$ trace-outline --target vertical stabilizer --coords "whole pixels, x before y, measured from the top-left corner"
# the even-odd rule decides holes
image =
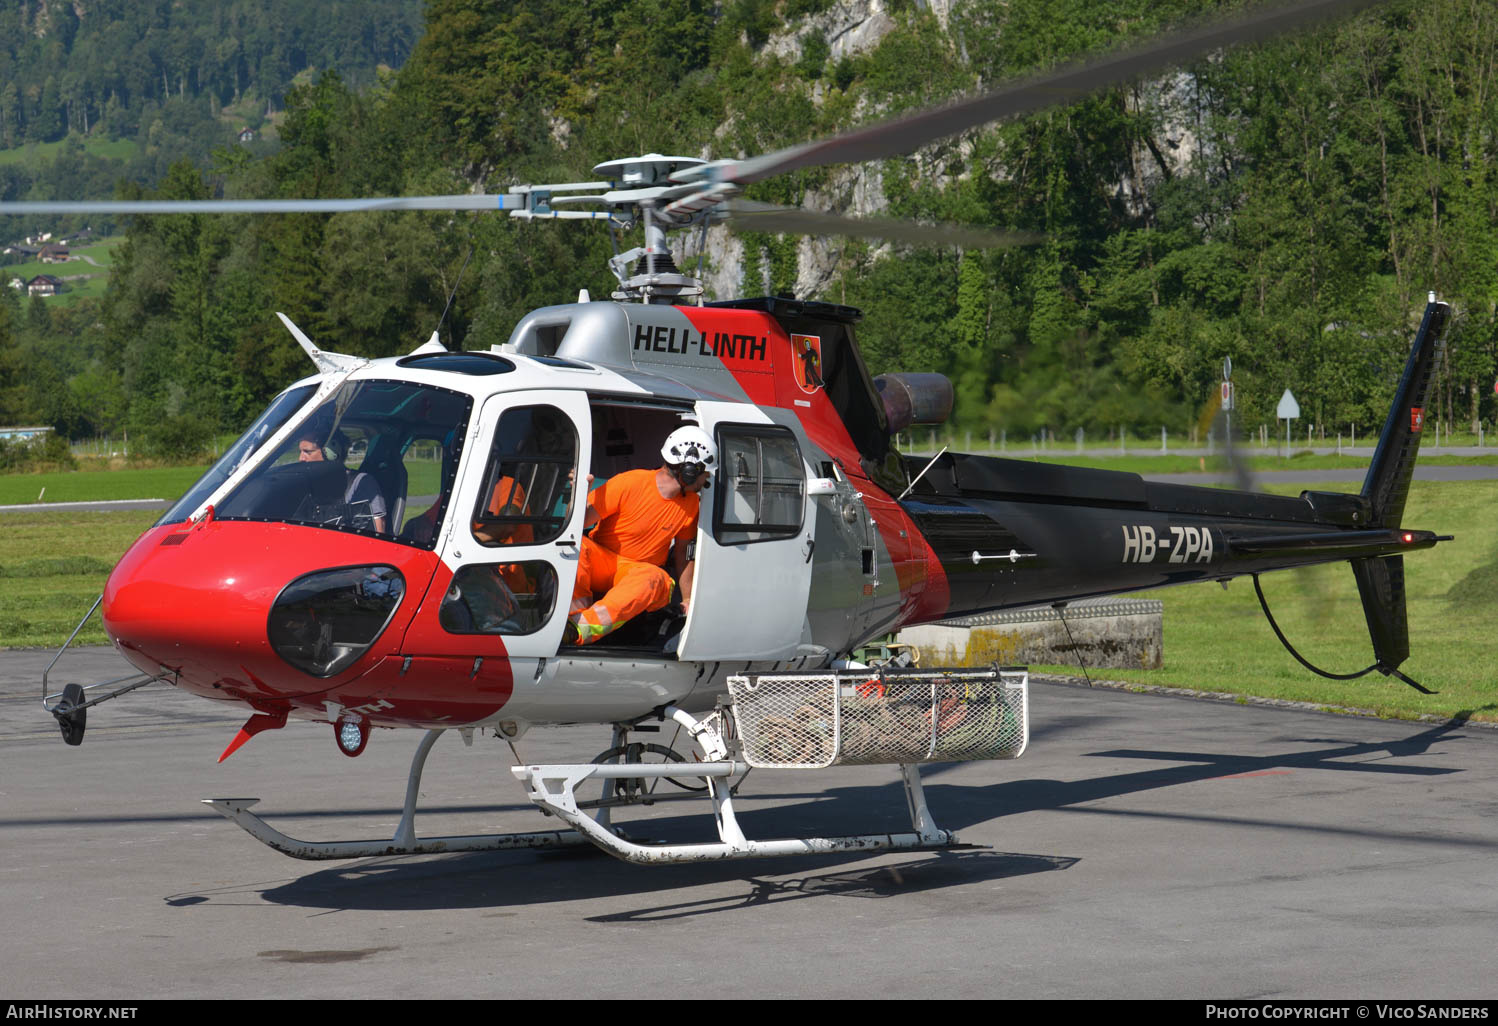
[[[1444,339],[1444,334],[1451,308],[1432,299],[1426,309],[1393,403],[1382,431],[1362,489],[1362,496],[1370,502],[1373,523],[1369,526],[1399,527],[1401,522],[1423,431],[1428,390]]]
[[[1426,308],[1361,492],[1369,504],[1373,526],[1400,528],[1424,428],[1427,394],[1443,345],[1451,307],[1432,298]],[[1403,556],[1352,559],[1351,564],[1358,586],[1378,670],[1394,675],[1422,691],[1427,690],[1396,670],[1409,657],[1409,637]]]

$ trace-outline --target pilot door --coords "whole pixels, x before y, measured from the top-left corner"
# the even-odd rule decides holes
[[[550,657],[558,651],[577,571],[578,545],[585,513],[587,468],[580,455],[590,451],[590,416],[585,394],[548,391],[511,393],[488,399],[481,412],[476,441],[464,462],[442,550],[443,561],[454,568],[453,582],[441,602],[439,623],[452,636],[500,638],[508,656]]]
[[[796,422],[789,412],[731,403],[699,402],[696,409],[703,428],[714,437],[720,463],[710,491],[703,493],[697,541],[694,587],[679,651],[680,658],[696,660],[776,660],[795,656],[802,639],[811,581],[815,518],[808,492],[808,473],[798,436],[788,425]]]

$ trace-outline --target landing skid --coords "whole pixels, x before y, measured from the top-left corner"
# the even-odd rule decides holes
[[[401,819],[392,839],[386,842],[360,841],[313,842],[293,838],[275,829],[249,810],[259,799],[220,798],[203,800],[204,804],[234,822],[264,844],[291,857],[307,860],[331,860],[381,856],[576,846],[585,843],[581,836],[572,831],[549,831],[532,833],[441,837],[418,840],[415,831],[415,808],[424,766],[432,747],[444,730],[429,730],[420,743],[412,761]]]
[[[731,757],[714,721],[720,713],[700,721],[673,707],[663,712],[687,728],[709,758],[688,768],[679,763],[608,763],[516,766],[512,771],[527,789],[529,798],[542,812],[560,818],[571,829],[526,833],[442,837],[420,840],[415,836],[415,805],[426,758],[442,730],[428,731],[413,758],[401,820],[391,841],[299,841],[273,828],[249,810],[259,799],[204,799],[205,803],[271,848],[298,859],[323,860],[417,854],[568,847],[591,844],[623,860],[640,864],[686,863],[798,855],[905,850],[947,849],[959,846],[955,833],[937,827],[928,809],[916,766],[901,765],[912,828],[909,832],[756,841],[747,838],[737,822],[727,778],[747,772],[747,764]],[[582,811],[575,790],[589,779],[603,782],[606,796],[615,793],[614,780],[658,780],[667,776],[700,778],[706,781],[719,841],[676,844],[639,844],[627,838],[610,823],[610,807],[605,803],[594,818]]]

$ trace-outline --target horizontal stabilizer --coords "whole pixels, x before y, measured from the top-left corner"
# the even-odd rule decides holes
[[[1361,530],[1350,530],[1270,535],[1238,535],[1226,532],[1228,558],[1271,558],[1320,555],[1329,560],[1352,559],[1390,555],[1433,547],[1437,542],[1448,539],[1428,531],[1410,531],[1380,528]]]

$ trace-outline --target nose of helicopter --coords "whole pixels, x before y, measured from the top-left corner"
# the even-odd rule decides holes
[[[372,537],[286,524],[216,521],[203,524],[166,525],[149,531],[134,544],[109,577],[102,604],[105,629],[118,649],[142,671],[155,674],[168,671],[177,685],[204,695],[245,700],[289,699],[320,693],[359,675],[379,657],[395,652],[437,562],[433,553]]]

